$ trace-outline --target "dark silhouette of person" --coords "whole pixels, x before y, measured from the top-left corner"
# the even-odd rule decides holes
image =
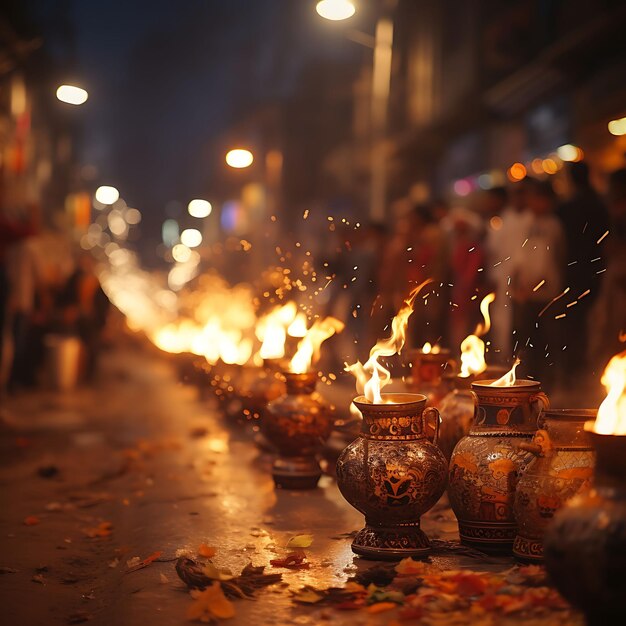
[[[576,339],[568,343],[568,366],[573,374],[585,372],[590,368],[585,367],[588,354],[588,344],[587,321],[589,313],[599,292],[602,279],[602,272],[606,267],[605,252],[603,243],[597,244],[609,227],[608,211],[604,203],[591,184],[588,165],[584,161],[567,163],[567,170],[573,191],[572,197],[558,208],[558,212],[565,234],[567,254],[567,264],[565,276],[565,283],[570,289],[571,300],[577,300],[577,304],[569,309],[564,320],[566,336]],[[577,299],[589,289],[589,294]]]

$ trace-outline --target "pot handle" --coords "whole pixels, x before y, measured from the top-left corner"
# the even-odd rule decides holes
[[[541,404],[541,406],[538,411],[537,420],[537,427],[542,429],[543,425],[543,418],[544,412],[550,408],[550,402],[549,398],[545,392],[541,391],[534,394],[530,397],[530,403],[533,404],[537,402]]]
[[[528,442],[518,442],[517,447],[536,456],[540,456],[542,452],[542,448],[539,444]]]
[[[472,419],[472,424],[476,424],[478,416],[479,400],[477,395],[474,391],[470,389],[469,392],[471,395],[473,401],[474,407],[474,413]]]
[[[439,436],[439,431],[441,420],[440,414],[437,408],[433,407],[426,407],[422,413],[422,429],[424,434],[428,433],[427,432],[427,415],[434,415],[434,435],[432,443],[437,445]]]

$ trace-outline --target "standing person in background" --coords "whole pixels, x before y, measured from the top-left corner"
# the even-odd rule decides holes
[[[452,309],[449,317],[450,323],[450,345],[453,351],[458,350],[463,339],[474,330],[480,314],[474,300],[480,300],[480,295],[483,290],[485,275],[483,271],[485,263],[485,256],[480,234],[482,225],[479,216],[470,210],[463,208],[454,208],[449,215],[453,229],[450,262],[452,281],[451,295]]]
[[[95,271],[95,261],[92,255],[88,253],[81,253],[78,260],[76,270],[69,278],[60,296],[58,304],[62,314],[62,328],[66,333],[76,335],[81,339],[85,352],[85,374],[88,381],[92,381],[96,373],[101,347],[101,337],[106,321],[109,304],[108,298],[103,291]]]
[[[564,287],[565,237],[560,222],[555,213],[557,198],[549,181],[530,180],[528,184],[528,206],[531,213],[527,239],[523,243],[520,253],[515,260],[512,277],[512,289],[514,309],[514,323],[516,346],[513,350],[520,355],[524,368],[533,378],[541,380],[548,387],[555,382],[557,373],[554,366],[558,367],[562,348],[563,326],[560,320],[555,320],[554,312],[541,313],[551,300],[560,294]]]
[[[423,306],[416,306],[409,324],[412,345],[418,347],[427,340],[430,344],[440,343],[445,330],[446,313],[449,299],[447,290],[448,276],[448,249],[446,236],[438,222],[436,221],[431,207],[427,205],[419,205],[411,212],[411,233],[407,250],[408,255],[407,264],[407,289],[410,290],[427,279],[432,279],[432,283],[424,288],[423,294],[430,292]]]
[[[559,207],[558,214],[564,229],[567,248],[566,286],[570,286],[572,301],[589,290],[589,294],[578,300],[576,305],[569,309],[563,323],[568,337],[577,337],[569,346],[568,371],[575,376],[589,371],[586,361],[588,354],[587,327],[589,314],[599,293],[603,275],[597,273],[606,268],[605,247],[607,241],[606,237],[597,243],[609,228],[607,208],[602,200],[590,184],[588,165],[584,162],[573,162],[565,165],[572,191],[570,198]]]
[[[609,174],[607,202],[609,214],[609,233],[603,241],[605,245],[604,262],[598,270],[606,268],[598,296],[587,320],[589,335],[591,371],[595,368],[596,375],[600,374],[608,361],[613,355],[624,350],[626,335],[626,167]]]
[[[506,361],[512,354],[513,307],[510,290],[510,275],[515,263],[515,257],[521,252],[523,242],[527,238],[530,216],[527,206],[526,183],[522,181],[513,185],[508,194],[504,187],[492,188],[484,193],[485,209],[487,220],[485,244],[487,258],[488,278],[496,295],[496,299],[490,307],[493,320],[492,335],[493,348]]]

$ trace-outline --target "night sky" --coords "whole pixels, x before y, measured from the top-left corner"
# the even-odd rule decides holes
[[[82,138],[81,164],[96,166],[98,174],[93,184],[114,184],[128,203],[144,212],[144,230],[153,238],[157,234],[168,203],[178,201],[184,207],[192,197],[211,197],[211,188],[221,169],[226,140],[253,142],[255,137],[229,135],[228,130],[262,104],[288,98],[308,65],[325,60],[358,64],[366,50],[345,38],[335,25],[317,17],[313,2],[295,0],[98,0],[68,0],[68,23],[74,37],[73,74],[89,91],[90,99],[80,114]],[[60,43],[59,32],[52,29],[54,12],[49,1],[37,4],[44,31],[48,27],[48,39]]]

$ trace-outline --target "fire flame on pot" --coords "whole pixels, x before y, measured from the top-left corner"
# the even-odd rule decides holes
[[[505,374],[500,378],[489,384],[489,386],[500,387],[507,387],[514,386],[516,381],[516,375],[515,371],[517,367],[521,362],[519,358],[517,358],[514,363],[511,369]]]
[[[439,345],[435,344],[434,346],[429,343],[430,342],[427,342],[423,345],[422,349],[422,353],[425,354],[439,354],[441,350]]]
[[[389,338],[379,340],[371,350],[368,359],[364,365],[358,361],[351,365],[346,364],[345,371],[351,372],[356,378],[357,393],[365,395],[368,401],[379,404],[383,403],[381,389],[391,381],[391,373],[377,361],[379,357],[389,357],[400,353],[404,345],[408,320],[413,311],[414,300],[423,287],[433,280],[428,279],[412,290],[397,314],[392,321],[392,332]]]
[[[297,305],[293,302],[289,302],[282,306],[277,306],[259,320],[256,327],[256,336],[262,343],[259,354],[264,359],[269,359],[282,358],[285,353],[285,344],[287,333],[287,329],[291,324],[296,316],[297,312]]]
[[[489,312],[489,304],[495,300],[495,293],[490,293],[483,298],[480,305],[480,309],[485,322],[478,324],[474,333],[465,338],[461,344],[461,370],[459,376],[465,378],[473,374],[481,374],[487,367],[484,356],[485,350],[485,345],[480,337],[485,335],[490,330],[491,322]]]
[[[300,338],[304,337],[307,333],[307,318],[305,313],[301,311],[296,316],[292,323],[289,326],[287,330],[287,334],[292,337]]]
[[[297,351],[290,362],[289,371],[294,373],[303,374],[310,370],[308,369],[319,360],[320,356],[321,344],[333,335],[342,331],[345,325],[339,320],[333,317],[327,317],[322,320],[318,319],[306,333],[305,337],[299,342]]]
[[[607,391],[607,396],[601,404],[593,428],[595,432],[601,434],[626,435],[626,350],[611,359],[606,367],[602,376],[601,381]]]

